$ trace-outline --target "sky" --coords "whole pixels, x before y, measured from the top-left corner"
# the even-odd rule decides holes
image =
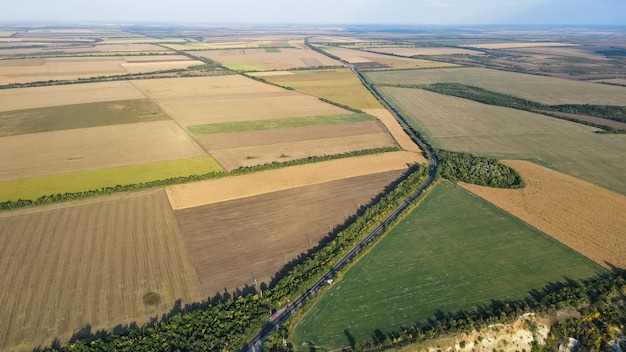
[[[269,24],[378,24],[429,25],[507,24],[553,25],[626,25],[626,0],[316,0],[312,1],[290,0],[99,0],[21,0],[15,1],[4,0],[0,10],[0,22],[53,22],[58,21],[82,23],[128,23],[139,22],[162,23],[190,23],[207,25],[234,23]]]

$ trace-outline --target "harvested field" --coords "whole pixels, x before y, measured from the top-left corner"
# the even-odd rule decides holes
[[[289,44],[283,41],[263,40],[250,40],[248,41],[213,42],[197,42],[185,44],[163,44],[163,46],[171,49],[180,51],[193,50],[205,50],[228,49],[250,49],[270,47],[288,48]]]
[[[614,84],[618,85],[622,85],[626,86],[626,78],[622,78],[620,79],[604,79],[596,81],[597,82]]]
[[[410,57],[411,56],[419,56],[424,55],[428,56],[445,55],[483,55],[485,54],[481,51],[460,48],[444,47],[383,47],[379,48],[368,48],[368,51],[372,51],[385,54],[391,54]]]
[[[358,109],[378,109],[382,107],[378,102],[361,83],[359,79],[348,69],[326,69],[322,70],[306,70],[292,71],[292,74],[265,77],[268,81],[293,88],[298,91],[322,98]]]
[[[399,177],[402,171],[398,170],[328,182],[253,196],[248,198],[176,211],[176,215],[200,279],[204,294],[210,296],[254,285],[254,280],[268,284],[275,274],[287,262],[316,245],[331,229],[340,224],[360,206],[366,204],[390,183]]]
[[[421,149],[418,146],[409,136],[403,129],[402,127],[391,114],[388,110],[384,109],[367,109],[363,111],[379,119],[385,126],[388,131],[393,137],[400,147],[404,150],[419,153],[421,153]],[[424,160],[420,162],[426,162],[425,158]]]
[[[588,59],[593,60],[611,60],[603,55],[595,53],[594,51],[574,46],[574,47],[569,46],[567,47],[541,47],[523,48],[519,48],[507,49],[508,52],[513,52],[534,54],[538,54],[554,56],[560,56],[580,58]]]
[[[292,91],[266,84],[238,75],[229,76],[185,78],[168,79],[140,80],[131,82],[148,96],[153,99],[175,120],[183,126],[227,122],[246,121],[293,117],[329,115],[345,114],[346,110],[337,107],[323,102],[316,98]]]
[[[503,49],[522,48],[545,47],[560,47],[579,46],[576,44],[557,42],[509,42],[505,43],[495,43],[481,44],[459,45],[465,47],[469,47],[485,49]]]
[[[276,52],[263,49],[253,49],[231,50],[227,52],[214,50],[208,51],[194,52],[194,54],[203,57],[219,62],[228,67],[232,67],[229,65],[246,65],[257,68],[256,70],[284,70],[294,68],[303,68],[321,66],[333,66],[342,65],[342,63],[328,57],[312,50],[294,49],[286,48]]]
[[[595,128],[559,119],[518,110],[482,104],[469,100],[432,93],[424,90],[386,87],[379,90],[388,100],[418,131],[422,132],[435,147],[494,157],[500,159],[525,159],[534,160],[556,170],[587,181],[621,194],[626,195],[626,162],[626,135],[594,133]]]
[[[0,172],[0,181],[23,179],[138,164],[206,156],[204,150],[173,121],[156,121],[140,123],[107,126],[4,137],[0,138],[0,164],[4,166]]]
[[[97,44],[92,46],[78,47],[66,47],[61,51],[68,53],[86,53],[93,52],[97,53],[104,52],[110,53],[121,52],[127,53],[128,52],[166,52],[171,50],[159,45],[147,44],[142,44],[131,43],[127,44]],[[59,50],[55,48],[54,51]]]
[[[521,98],[550,105],[567,104],[626,105],[626,88],[581,81],[495,70],[480,68],[448,68],[444,69],[391,71],[379,72],[369,72],[364,74],[368,79],[376,84],[392,84],[419,85],[443,82],[455,82],[475,86],[492,91],[511,95]]]
[[[384,66],[383,68],[403,69],[414,68],[425,68],[448,67],[453,67],[458,65],[427,60],[397,57],[388,55],[380,54],[345,48],[329,47],[323,47],[322,49],[333,55],[353,64],[374,63]]]
[[[198,65],[203,63],[180,55],[143,55],[139,57],[104,57],[78,57],[35,59],[17,59],[0,61],[0,79],[6,83],[25,83],[38,81],[59,80],[69,80],[102,76],[118,75],[130,73],[140,73],[174,69],[183,69],[193,65]]]
[[[618,268],[626,268],[626,239],[624,232],[626,221],[624,214],[626,207],[626,197],[601,188],[594,185],[526,161],[505,161],[504,163],[519,172],[526,182],[526,188],[515,190],[498,189],[461,183],[462,187],[483,198],[517,217],[592,260],[607,269]]]
[[[604,126],[610,127],[616,129],[626,130],[626,123],[608,119],[586,115],[576,114],[557,112],[552,112],[550,111],[546,114],[550,114],[565,118],[566,119],[581,121],[591,123],[595,125]]]
[[[280,143],[247,147],[240,147],[229,149],[210,150],[210,154],[227,170],[232,170],[244,166],[252,166],[271,163],[288,161],[315,156],[339,154],[367,149],[390,147],[397,146],[389,134],[384,131],[377,133],[356,135],[334,138],[322,138],[318,139],[310,138],[307,140],[298,142]]]
[[[396,170],[407,170],[407,164],[417,163],[422,157],[416,153],[406,152],[392,152],[388,153],[334,160],[265,171],[244,175],[204,181],[189,184],[170,186],[166,189],[173,209],[177,210],[250,197],[262,194],[354,177]]]
[[[252,72],[248,73],[249,76],[260,77],[276,76],[289,75],[294,73],[290,71],[267,71],[265,72]]]
[[[117,195],[67,204],[21,210],[0,214],[0,226],[3,238],[0,248],[0,304],[3,308],[0,312],[0,351],[30,351],[37,345],[49,345],[55,337],[63,343],[78,331],[93,333],[101,329],[110,330],[117,325],[126,326],[133,322],[143,326],[152,317],[159,318],[177,305],[183,305],[205,299],[190,257],[187,253],[176,219],[169,205],[163,189]],[[160,304],[146,306],[143,301],[144,296],[152,291],[160,296]]]
[[[170,118],[151,100],[147,99],[138,99],[134,100],[121,100],[110,102],[104,102],[80,104],[0,112],[0,137],[23,134],[92,127],[120,124],[166,120]]]
[[[0,111],[5,111],[20,110],[55,106],[122,100],[141,99],[147,98],[143,94],[127,81],[117,81],[115,82],[89,83],[83,84],[53,86],[12,89],[6,89],[0,90]]]

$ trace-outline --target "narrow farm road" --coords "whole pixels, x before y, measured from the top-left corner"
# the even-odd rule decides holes
[[[379,223],[377,227],[370,232],[324,274],[304,292],[288,305],[273,315],[273,319],[264,326],[261,331],[246,343],[240,350],[240,352],[261,352],[263,348],[263,344],[268,335],[290,317],[308,298],[316,293],[330,279],[348,263],[366,246],[377,236],[383,232],[386,226],[395,220],[401,212],[405,210],[413,200],[420,196],[424,189],[430,185],[434,179],[437,169],[437,160],[435,155],[431,148],[419,138],[400,116],[396,113],[378,93],[364,78],[355,66],[346,63],[359,78],[363,84],[376,98],[394,117],[417,144],[427,153],[430,164],[428,176],[422,183],[419,188],[399,205],[392,213]],[[312,46],[305,39],[305,44],[310,48],[328,56],[328,54]]]

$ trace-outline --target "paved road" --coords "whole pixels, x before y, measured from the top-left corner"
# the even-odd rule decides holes
[[[245,344],[239,352],[261,352],[264,341],[271,332],[276,329],[294,313],[296,309],[300,308],[309,297],[317,292],[320,288],[349,262],[368,244],[377,236],[382,233],[387,225],[395,220],[400,213],[408,207],[411,202],[421,195],[424,189],[430,185],[434,179],[437,168],[437,160],[431,148],[420,140],[418,136],[413,134],[407,124],[397,114],[368,83],[357,69],[352,65],[348,65],[359,78],[363,84],[399,122],[411,136],[429,156],[430,165],[428,177],[423,181],[418,190],[413,193],[376,227],[359,242],[321,277],[303,293],[292,302],[276,314],[273,314],[274,318],[263,327],[261,331]]]

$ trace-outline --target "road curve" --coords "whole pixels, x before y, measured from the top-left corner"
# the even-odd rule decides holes
[[[379,224],[376,228],[371,231],[323,275],[304,292],[300,295],[292,302],[276,314],[273,319],[269,322],[252,338],[240,349],[240,352],[261,352],[263,348],[263,344],[268,335],[290,317],[312,295],[316,293],[320,288],[349,262],[366,246],[377,236],[383,232],[386,226],[395,220],[399,214],[407,208],[413,200],[420,196],[424,189],[430,185],[434,179],[437,169],[437,160],[435,155],[431,148],[419,138],[407,124],[368,83],[354,65],[346,63],[359,78],[363,84],[376,98],[394,117],[411,137],[427,155],[430,164],[428,176],[422,183],[418,189],[404,200],[394,211],[383,220]],[[305,38],[305,44],[312,49],[327,55],[326,53],[310,45]]]

